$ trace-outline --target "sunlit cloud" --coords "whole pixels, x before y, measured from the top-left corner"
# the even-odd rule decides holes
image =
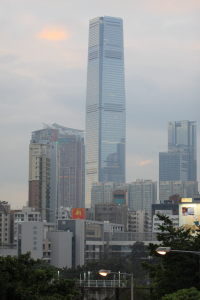
[[[52,29],[45,29],[43,30],[37,34],[37,38],[51,40],[57,40],[55,41],[62,40],[67,40],[65,39],[69,38],[70,34],[64,30]]]
[[[148,164],[152,162],[151,160],[145,160],[147,161],[143,161],[138,165],[142,166]]]

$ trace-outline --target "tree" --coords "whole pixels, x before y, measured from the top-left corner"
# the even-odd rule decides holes
[[[173,227],[173,224],[169,217],[157,214],[158,218],[164,222],[164,224],[159,226],[161,232],[157,234],[157,238],[160,243],[159,245],[150,243],[148,247],[151,256],[156,257],[160,257],[160,263],[155,265],[151,265],[145,262],[143,265],[144,268],[149,271],[149,276],[152,280],[153,292],[150,299],[159,299],[166,294],[171,294],[180,290],[184,288],[189,288],[194,287],[199,288],[200,275],[199,272],[199,257],[196,255],[186,253],[182,253],[178,252],[176,253],[170,252],[165,255],[161,257],[155,252],[156,248],[160,246],[167,247],[167,246],[174,250],[196,251],[200,251],[200,235],[190,235],[190,229],[186,230],[182,227],[177,229]]]
[[[44,270],[36,268],[37,264],[39,267],[41,264],[41,260],[36,261],[30,258],[30,253],[26,253],[28,254],[18,256],[18,258],[14,258],[9,256],[5,257],[0,257],[0,276],[1,300],[58,300],[67,300],[76,299],[74,298],[80,294],[77,289],[75,280],[60,279],[53,268],[48,268]]]
[[[195,288],[193,287],[189,289],[183,289],[176,292],[170,295],[165,295],[163,298],[162,296],[162,300],[199,300],[200,298],[200,292]]]

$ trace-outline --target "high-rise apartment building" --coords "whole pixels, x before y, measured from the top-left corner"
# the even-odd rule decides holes
[[[0,244],[9,244],[10,242],[10,205],[5,201],[0,201]]]
[[[188,198],[192,198],[193,196],[198,194],[198,182],[194,181],[161,181],[159,185],[159,199],[162,204],[164,201],[165,200],[169,200],[171,195],[179,195],[179,197]]]
[[[152,180],[148,180],[138,179],[134,182],[130,183],[129,190],[129,207],[131,211],[137,211],[142,210],[146,212],[151,216],[152,206],[152,204],[155,204],[157,200],[157,182],[153,182]]]
[[[86,207],[91,207],[91,188],[93,182],[125,182],[125,140],[126,124],[125,101],[124,64],[123,26],[123,22],[121,18],[107,17],[105,16],[92,19],[89,24],[88,62],[87,81],[86,112],[86,179],[85,203]]]
[[[74,135],[68,135],[59,139],[60,157],[60,205],[66,207],[82,207],[82,142]]]
[[[58,130],[56,129],[47,128],[43,129],[32,132],[32,136],[31,139],[30,144],[38,143],[39,144],[48,145],[51,164],[50,171],[50,196],[49,203],[50,201],[49,213],[50,217],[49,221],[51,222],[55,222],[55,220],[56,212],[59,206],[59,183],[60,161],[59,149],[58,140]]]
[[[84,201],[85,195],[84,191],[85,181],[85,160],[84,137],[84,131],[65,127],[54,123],[51,125],[44,124],[44,128],[33,132],[31,143],[39,143],[48,144],[50,147],[51,169],[51,178],[50,201],[50,209],[52,216],[50,220],[51,222],[55,222],[55,217],[60,206],[69,207],[84,207]]]
[[[97,204],[108,204],[115,203],[114,199],[113,194],[116,190],[122,190],[120,191],[124,193],[122,194],[126,194],[126,201],[123,203],[120,204],[127,204],[128,202],[128,192],[129,185],[124,183],[106,182],[94,182],[93,184],[92,182],[91,195],[91,206],[93,207]]]
[[[34,143],[29,145],[29,207],[33,207],[36,211],[40,212],[42,221],[47,220],[45,221],[50,221],[50,154],[49,150],[50,146],[46,144],[40,144]]]
[[[168,123],[168,152],[163,152],[159,153],[159,186],[162,186],[162,182],[167,181],[189,181],[196,182],[197,178],[197,157],[196,134],[196,122],[187,121],[187,120],[185,121],[176,121]]]

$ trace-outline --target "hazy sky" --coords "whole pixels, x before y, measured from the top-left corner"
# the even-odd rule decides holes
[[[158,180],[158,152],[167,150],[167,129],[168,121],[185,120],[197,121],[198,140],[198,150],[200,148],[200,0],[194,0],[100,0],[1,0],[0,5],[0,71],[1,130],[0,200],[8,201],[13,208],[21,208],[28,199],[28,151],[31,132],[42,128],[42,123],[50,124],[55,123],[68,127],[85,129],[85,114],[88,36],[89,20],[98,16],[111,16],[124,18],[125,71],[125,76],[127,111],[127,156],[126,181],[131,182],[138,178]],[[198,151],[198,181],[200,178],[200,156]]]

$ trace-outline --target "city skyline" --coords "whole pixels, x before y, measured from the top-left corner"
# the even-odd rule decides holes
[[[86,104],[85,153],[85,169],[86,173],[85,182],[85,207],[91,207],[91,190],[93,182],[125,182],[125,158],[126,136],[126,110],[125,91],[124,68],[124,48],[123,25],[123,20],[119,18],[103,16],[95,18],[89,21],[88,62],[87,81]]]
[[[152,1],[144,1],[140,3],[133,1],[127,1],[125,5],[115,0],[115,6],[112,1],[80,2],[61,1],[56,3],[50,1],[47,6],[45,1],[39,4],[34,1],[20,1],[20,5],[14,1],[2,1],[1,9],[2,17],[2,25],[0,31],[2,37],[1,58],[1,134],[2,141],[1,152],[1,169],[0,173],[1,187],[1,199],[10,202],[13,208],[24,206],[28,200],[28,147],[31,131],[40,129],[42,123],[50,124],[55,123],[68,127],[84,129],[85,119],[85,111],[87,59],[88,21],[96,16],[104,15],[118,17],[124,20],[124,40],[127,114],[127,152],[126,181],[130,182],[140,178],[158,181],[158,153],[167,150],[167,125],[168,121],[185,120],[197,121],[197,149],[200,149],[199,98],[200,94],[199,87],[199,43],[198,36],[200,4],[196,1]],[[197,181],[199,181],[200,160],[198,151]]]

